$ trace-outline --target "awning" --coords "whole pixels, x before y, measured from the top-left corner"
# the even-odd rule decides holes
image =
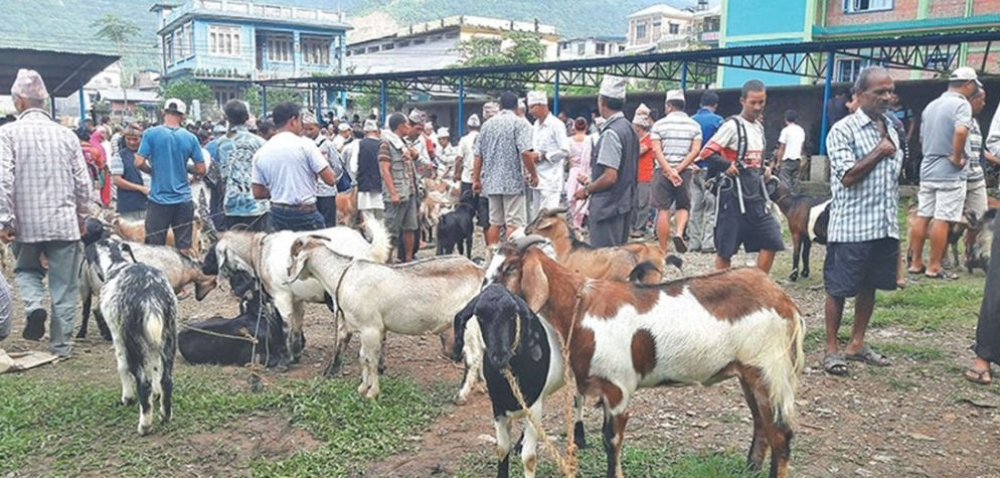
[[[0,48],[0,94],[7,95],[10,91],[19,69],[24,68],[36,70],[42,75],[51,97],[67,97],[79,91],[81,86],[119,59],[118,55],[83,54],[23,49]]]

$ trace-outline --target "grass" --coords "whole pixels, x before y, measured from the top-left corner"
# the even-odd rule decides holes
[[[116,404],[121,389],[109,384],[77,385],[41,380],[29,375],[8,375],[0,377],[0,458],[0,476],[35,474],[54,477],[99,473],[123,477],[190,474],[191,452],[224,455],[228,476],[251,473],[260,476],[343,476],[372,461],[395,454],[405,447],[404,437],[419,433],[425,425],[445,410],[446,395],[422,388],[410,379],[382,377],[382,394],[377,402],[369,402],[356,394],[357,378],[322,381],[283,381],[256,394],[243,387],[226,386],[197,369],[184,367],[175,372],[174,420],[165,426],[157,423],[150,438],[137,436],[138,406],[124,407]],[[249,417],[275,418],[307,431],[320,443],[317,449],[297,452],[287,457],[264,456],[250,457],[236,443],[200,449],[189,440],[200,433],[227,431],[239,436]],[[237,458],[253,458],[241,469]]]
[[[944,352],[938,348],[933,346],[917,343],[881,342],[872,344],[873,349],[890,357],[906,357],[918,361],[924,362],[942,360],[945,356]]]
[[[956,281],[935,280],[925,278],[903,290],[891,292],[878,292],[876,299],[876,304],[871,327],[898,326],[912,331],[929,332],[938,331],[950,326],[967,327],[975,325],[982,299],[984,279],[980,277],[970,277],[966,276]]]
[[[644,447],[626,443],[623,455],[623,471],[625,476],[637,478],[758,478],[766,475],[746,472],[744,456],[733,453],[707,453],[701,454],[689,453],[678,456],[676,450],[666,448]],[[478,455],[468,455],[463,459],[461,471],[456,474],[455,478],[474,478],[496,475],[496,458],[491,454],[482,453]],[[606,471],[605,455],[601,446],[597,445],[581,451],[577,454],[578,462],[577,476],[584,477],[604,476]],[[537,477],[556,477],[560,476],[554,464],[539,445],[539,454],[544,456],[540,461]],[[512,456],[510,468],[512,478],[523,477],[523,469],[518,457]]]

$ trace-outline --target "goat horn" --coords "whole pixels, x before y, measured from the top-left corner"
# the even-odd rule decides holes
[[[530,235],[520,238],[516,239],[512,241],[518,251],[523,253],[527,248],[537,244],[543,243],[547,242],[547,239],[539,235]]]
[[[547,211],[547,216],[550,217],[554,217],[559,216],[564,214],[569,211],[568,210],[567,208],[556,208],[558,209],[554,209]]]

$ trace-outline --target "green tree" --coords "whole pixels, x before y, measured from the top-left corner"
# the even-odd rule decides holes
[[[135,38],[141,31],[137,24],[129,20],[124,20],[113,14],[106,14],[105,16],[92,23],[91,27],[97,30],[95,36],[113,43],[120,57],[124,57],[124,46]],[[128,110],[128,104],[127,89],[131,84],[130,77],[124,62],[119,59],[123,89],[124,105],[126,113]]]
[[[204,109],[214,104],[214,96],[210,87],[206,84],[195,80],[187,79],[180,80],[171,81],[165,86],[161,86],[161,97],[166,99],[175,98],[180,99],[190,106],[194,100],[198,100]]]
[[[531,32],[513,31],[504,33],[500,38],[493,37],[489,38],[475,37],[470,40],[460,42],[457,48],[462,58],[462,66],[470,67],[489,66],[535,63],[541,61],[545,54],[545,48],[539,35]]]
[[[284,88],[267,88],[267,101],[269,108],[273,108],[274,105],[286,102],[293,102],[303,104],[304,92],[299,90]],[[259,114],[262,110],[263,104],[260,90],[257,87],[247,88],[242,99],[247,102],[250,108],[251,114]]]

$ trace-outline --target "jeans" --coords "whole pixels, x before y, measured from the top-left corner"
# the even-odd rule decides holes
[[[48,287],[51,293],[52,309],[49,337],[49,348],[52,353],[61,356],[68,356],[71,352],[71,338],[74,326],[74,320],[79,293],[78,286],[78,276],[80,257],[79,241],[50,241],[37,243],[14,243],[13,251],[16,258],[15,273],[15,280],[23,302],[26,315],[37,310],[42,310],[45,287],[43,280],[46,274],[40,263],[40,256],[44,253],[48,261]]]
[[[714,238],[715,210],[716,198],[710,191],[706,190],[706,172],[702,170],[693,175],[691,191],[691,205],[690,218],[687,228],[687,232],[689,240],[689,250],[714,249]]]
[[[336,196],[317,196],[316,201],[317,210],[323,219],[326,228],[337,227],[337,219]]]
[[[793,160],[785,159],[781,161],[781,166],[779,172],[780,179],[788,186],[791,193],[794,194],[798,194],[801,188],[800,183],[800,160]]]
[[[13,296],[9,285],[4,276],[0,273],[0,341],[9,336],[12,328],[13,302]]]
[[[302,231],[308,231],[324,229],[325,225],[323,216],[315,209],[307,211],[272,206],[269,214],[270,228],[273,232],[286,230],[295,232]]]

